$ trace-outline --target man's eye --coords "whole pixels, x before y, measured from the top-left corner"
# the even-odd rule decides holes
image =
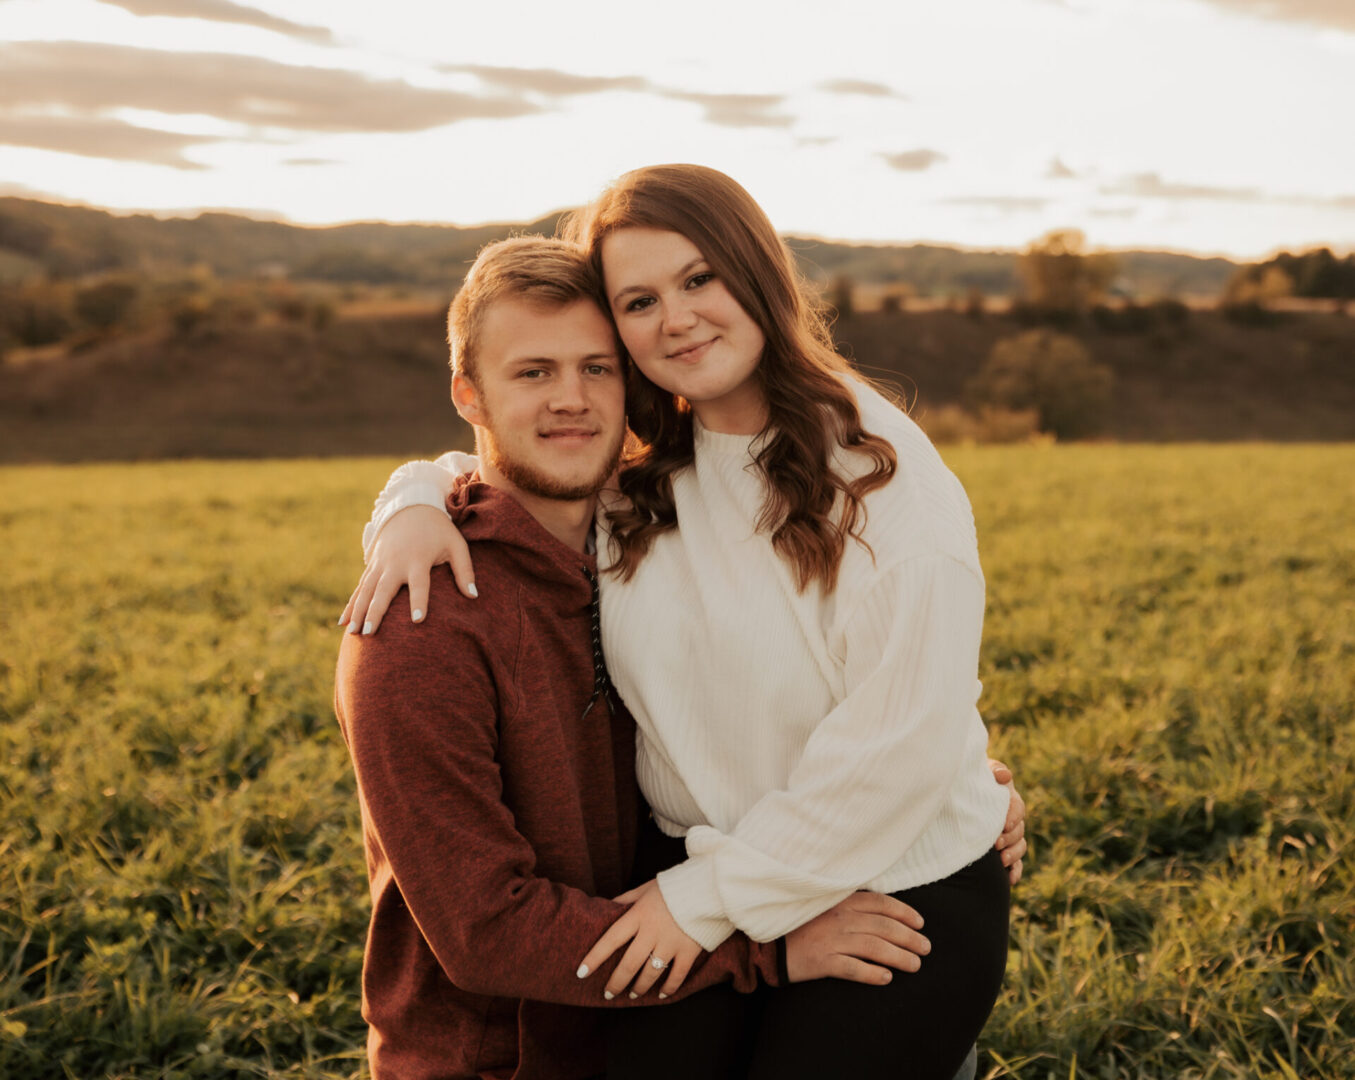
[[[546,375],[545,369],[526,369],[519,373],[519,378],[529,379],[533,380]]]
[[[612,370],[610,366],[603,364],[588,365],[587,372],[589,375],[601,376],[609,374]]]

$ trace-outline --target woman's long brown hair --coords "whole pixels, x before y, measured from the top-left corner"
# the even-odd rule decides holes
[[[818,581],[826,591],[834,587],[848,536],[860,540],[865,518],[863,495],[889,481],[898,466],[894,449],[886,440],[863,429],[855,400],[842,380],[855,374],[834,348],[826,317],[794,267],[793,257],[759,206],[738,183],[716,170],[690,164],[651,166],[623,175],[593,203],[563,223],[564,236],[585,246],[602,281],[601,244],[608,233],[631,226],[678,232],[690,240],[766,338],[765,350],[756,372],[769,409],[768,425],[755,459],[768,491],[756,525],[770,534],[774,550],[792,566],[800,591]],[[613,569],[629,581],[657,535],[678,526],[671,477],[694,460],[691,405],[654,385],[631,363],[627,399],[629,426],[642,443],[622,466],[619,485],[629,504],[608,513],[618,554]],[[855,477],[843,476],[830,465],[837,446],[857,451],[869,458],[870,468]]]

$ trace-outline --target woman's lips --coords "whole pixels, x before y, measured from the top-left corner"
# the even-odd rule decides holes
[[[686,347],[669,354],[668,358],[676,361],[688,363],[701,359],[707,350],[719,338],[713,338],[704,342]]]

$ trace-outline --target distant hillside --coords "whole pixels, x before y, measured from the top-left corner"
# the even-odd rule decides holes
[[[428,455],[470,443],[470,434],[448,401],[448,374],[442,309],[402,314],[348,316],[319,326],[260,321],[252,326],[201,326],[187,333],[124,335],[66,353],[0,364],[0,462],[373,454]],[[1195,311],[1183,321],[1129,333],[1100,329],[1091,321],[1071,331],[1116,377],[1106,436],[1134,440],[1355,440],[1355,319],[1331,312],[1279,316],[1261,326],[1243,326],[1214,311]],[[1008,314],[971,317],[951,310],[860,314],[840,320],[835,331],[843,349],[864,372],[896,386],[925,427],[941,406],[964,401],[965,385],[998,340],[1022,329]]]
[[[276,276],[333,282],[447,287],[456,285],[479,248],[488,241],[517,232],[554,232],[559,213],[528,223],[469,227],[364,223],[318,228],[262,221],[225,213],[205,213],[192,218],[159,219],[145,214],[120,216],[98,210],[10,197],[0,199],[0,281],[14,281],[43,274],[69,278],[115,271],[168,275],[206,266],[219,277]],[[806,274],[821,283],[844,276],[862,284],[897,283],[922,296],[960,295],[975,288],[989,295],[1013,295],[1017,290],[1016,253],[969,251],[935,245],[855,245],[788,236]],[[1118,252],[1121,291],[1138,296],[1219,295],[1238,265],[1222,258],[1204,259],[1167,252]]]

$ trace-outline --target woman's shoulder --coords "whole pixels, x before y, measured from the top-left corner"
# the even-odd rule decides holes
[[[864,496],[867,517],[865,538],[874,550],[876,565],[918,555],[944,554],[967,561],[977,561],[977,547],[972,509],[963,487],[919,425],[869,382],[853,379],[848,384],[857,402],[863,430],[888,442],[896,453],[896,467],[892,479]],[[837,464],[853,475],[862,475],[870,469],[871,459],[863,452],[840,449]]]

